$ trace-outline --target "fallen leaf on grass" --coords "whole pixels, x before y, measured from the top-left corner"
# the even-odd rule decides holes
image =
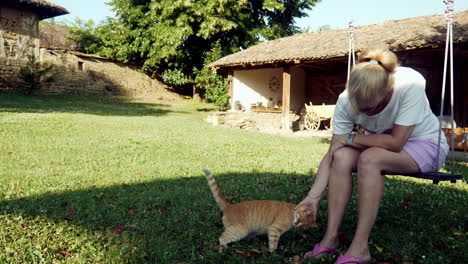
[[[13,154],[13,152],[8,152],[7,154],[10,156],[14,155]]]
[[[219,252],[223,250],[223,247],[220,245],[215,245],[213,248],[214,251],[218,251]]]
[[[417,195],[413,193],[414,194],[410,194],[403,197],[401,199],[402,204],[405,209],[408,209],[412,204],[412,199]]]
[[[68,208],[67,210],[68,214],[73,215],[78,211],[74,208]]]
[[[58,253],[65,257],[71,257],[72,256],[68,251],[62,250],[63,251],[59,251]]]
[[[206,249],[206,244],[202,243],[203,244],[199,244],[197,248],[198,251],[202,251],[205,247]]]
[[[393,253],[392,256],[392,258],[396,260],[396,261],[400,261],[403,257],[399,254],[397,253]]]
[[[163,216],[167,217],[169,213],[169,210],[165,208],[160,208],[160,214]]]
[[[375,245],[375,247],[379,253],[382,253],[383,252],[383,248],[379,247],[380,246]]]
[[[261,253],[260,251],[255,249],[250,249],[252,250],[246,251],[251,255],[262,255],[262,251]]]
[[[238,250],[234,250],[235,254],[241,257],[249,257],[249,256],[246,252]]]
[[[246,251],[234,250],[235,254],[241,257],[245,257],[244,258],[253,256],[254,255],[262,255],[262,254],[259,250],[253,249]]]
[[[115,227],[111,229],[111,231],[113,234],[117,234],[118,235],[125,231],[127,228],[124,226],[115,226]]]
[[[128,211],[129,209],[130,213],[134,215],[135,214],[137,214],[138,210],[135,208],[129,208]]]
[[[387,259],[389,260],[384,260],[380,261],[378,260],[375,262],[373,263],[378,264],[397,264],[397,262],[392,259]]]
[[[433,251],[438,251],[446,249],[446,245],[442,243],[434,245],[432,245],[431,248]]]
[[[403,200],[402,202],[402,206],[406,209],[408,209],[410,207],[411,203],[409,200]]]

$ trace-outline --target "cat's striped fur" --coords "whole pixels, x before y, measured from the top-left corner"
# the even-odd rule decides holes
[[[273,252],[276,250],[280,236],[292,227],[300,227],[307,228],[315,225],[311,216],[311,211],[304,207],[300,207],[295,210],[294,204],[279,201],[265,200],[256,200],[243,202],[235,204],[230,204],[223,196],[210,171],[204,167],[203,171],[205,175],[216,202],[223,213],[223,222],[225,230],[219,238],[220,245],[225,247],[229,243],[241,240],[250,234],[267,234],[269,241],[269,251]]]

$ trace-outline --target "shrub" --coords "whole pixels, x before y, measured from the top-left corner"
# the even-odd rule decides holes
[[[32,55],[28,55],[27,60],[20,68],[18,74],[20,79],[24,82],[24,86],[26,94],[31,94],[41,89],[43,83],[55,81],[57,73],[52,73],[53,66],[49,65],[45,65],[39,62],[36,56]]]
[[[178,70],[170,70],[170,69],[163,72],[162,76],[161,76],[165,84],[167,84],[171,86],[183,86],[190,83],[191,81],[182,71]]]
[[[228,88],[229,80],[225,76],[225,72],[221,71],[217,73],[211,69],[206,67],[210,63],[215,61],[222,57],[222,50],[219,41],[213,44],[213,46],[209,53],[207,52],[205,61],[205,67],[200,70],[194,68],[195,78],[196,87],[200,90],[204,92],[204,95],[207,101],[213,103],[220,109],[221,109],[227,106],[229,101]]]

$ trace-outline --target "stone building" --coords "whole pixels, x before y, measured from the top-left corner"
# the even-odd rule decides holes
[[[22,63],[29,54],[38,57],[40,53],[40,43],[39,22],[40,20],[62,15],[69,12],[64,8],[43,0],[0,0],[0,89],[13,89],[19,85],[18,72]]]
[[[42,0],[2,0],[0,3],[0,57],[5,58],[10,58],[21,59],[30,54],[39,55],[40,44],[39,29],[39,21],[45,19],[70,13],[64,8]]]
[[[70,93],[103,94],[119,95],[169,101],[181,99],[180,95],[172,92],[161,82],[148,76],[139,70],[138,66],[119,62],[111,59],[77,52],[77,45],[66,37],[70,32],[65,26],[54,24],[46,24],[39,26],[40,20],[68,13],[66,9],[43,0],[0,0],[0,90],[15,90],[22,85],[18,77],[19,68],[25,62],[28,55],[33,54],[44,64],[53,65],[53,71],[57,73],[54,81],[42,84],[41,93],[49,94]]]

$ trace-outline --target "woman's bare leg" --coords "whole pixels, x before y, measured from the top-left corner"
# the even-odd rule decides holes
[[[335,151],[333,158],[328,185],[328,212],[327,229],[325,235],[319,245],[323,247],[336,248],[338,245],[337,237],[339,228],[347,205],[351,197],[353,185],[352,173],[352,169],[356,167],[357,162],[360,152],[354,148],[344,147]]]
[[[352,242],[345,255],[350,256],[360,257],[366,260],[371,258],[368,243],[369,235],[374,224],[378,211],[380,203],[384,190],[383,176],[381,174],[382,171],[401,173],[415,173],[419,171],[418,165],[406,152],[402,151],[397,153],[378,148],[369,148],[361,153],[359,156],[357,170],[358,168],[358,222],[356,232]]]

